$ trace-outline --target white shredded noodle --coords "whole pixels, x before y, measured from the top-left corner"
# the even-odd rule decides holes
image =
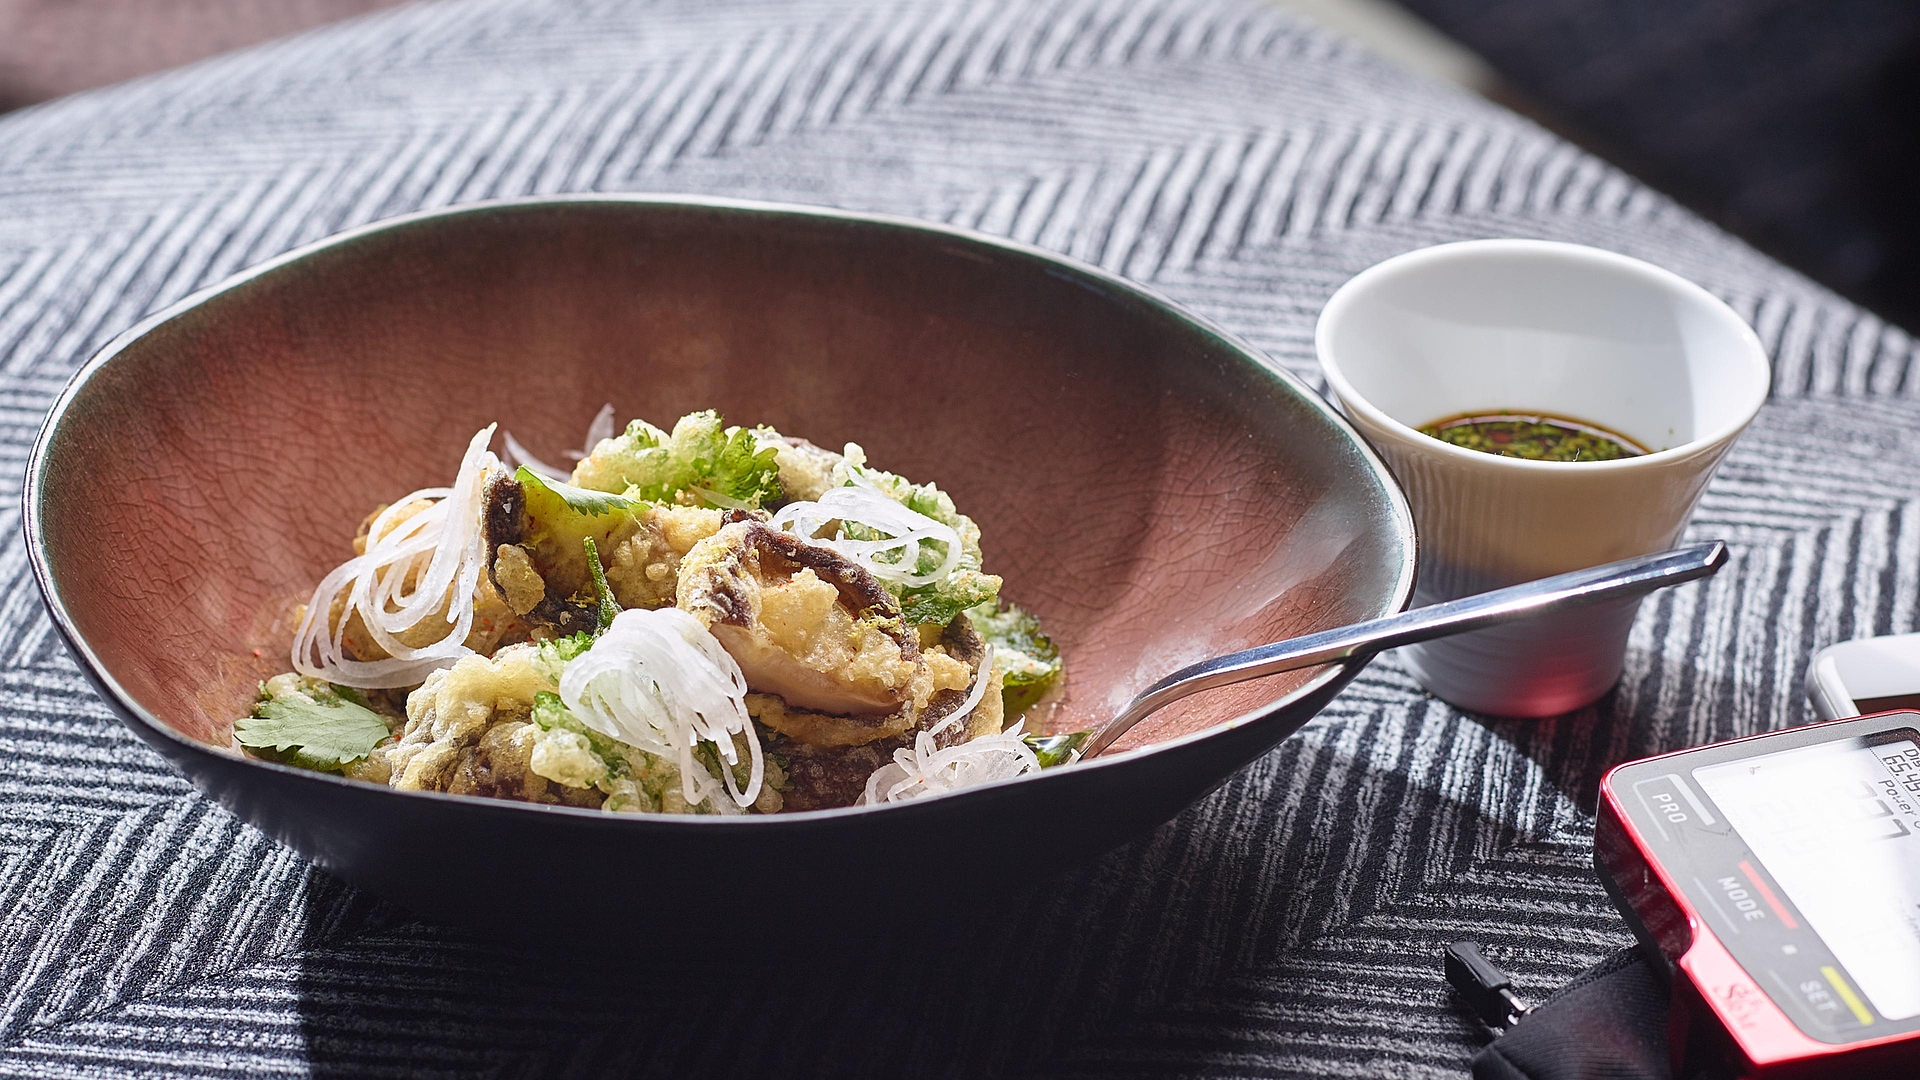
[[[294,637],[291,662],[299,673],[358,688],[382,688],[415,685],[433,670],[449,665],[471,652],[465,645],[474,617],[474,593],[486,562],[481,521],[486,478],[500,463],[487,448],[495,429],[491,424],[472,438],[452,487],[422,489],[397,500],[376,516],[369,528],[365,553],[338,566],[317,585]],[[374,641],[389,654],[387,660],[363,661],[347,657],[343,645],[346,625],[357,613]],[[396,637],[435,616],[441,616],[451,629],[428,645],[413,647]],[[329,625],[333,604],[344,589],[347,602],[337,625]],[[432,504],[402,519],[401,512],[424,500]]]
[[[653,609],[622,610],[589,650],[567,663],[560,680],[560,697],[587,727],[640,749],[678,763],[683,780],[683,795],[691,806],[708,800],[716,811],[737,813],[754,803],[762,788],[765,768],[760,741],[745,708],[746,681],[739,665],[697,618],[677,608]],[[692,756],[697,743],[710,742],[724,764],[718,781]],[[745,736],[751,774],[743,789],[731,768],[740,762],[735,735]]]
[[[564,482],[570,478],[570,472],[548,464],[535,456],[516,440],[510,431],[503,431],[502,435],[504,446],[503,460],[507,467],[523,466],[535,473],[547,478]]]
[[[536,457],[517,441],[510,431],[502,431],[504,450],[503,459],[508,467],[523,465],[539,475],[564,482],[570,479],[571,471],[551,465]],[[588,426],[583,451],[568,450],[563,453],[566,458],[576,462],[592,454],[599,442],[614,435],[614,405],[606,403]]]
[[[571,451],[565,452],[568,458],[577,461],[592,454],[599,443],[604,440],[613,437],[615,433],[615,411],[612,403],[606,403],[591,422],[587,430],[582,451],[577,452]]]
[[[993,657],[990,645],[966,702],[932,728],[917,735],[913,749],[896,749],[893,761],[881,766],[869,778],[859,804],[874,805],[944,794],[977,785],[1039,771],[1039,759],[1022,739],[1024,719],[1005,732],[979,736],[955,746],[938,750],[934,737],[969,717],[980,701],[989,683]]]
[[[954,528],[904,506],[870,485],[857,484],[827,490],[817,502],[791,502],[774,514],[770,526],[830,548],[856,562],[878,578],[913,588],[943,581],[958,568],[962,553],[960,537]],[[918,571],[922,542],[942,543],[945,556],[941,564],[925,574]],[[862,540],[845,537],[842,523],[854,523],[887,535],[885,540]],[[833,525],[833,536],[821,537],[817,534]]]
[[[926,732],[935,737],[969,718],[982,700],[989,684],[995,657],[995,646],[990,643],[984,645],[983,655],[968,693],[959,706]]]

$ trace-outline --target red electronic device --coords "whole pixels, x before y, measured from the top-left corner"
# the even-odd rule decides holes
[[[1594,858],[1603,883],[1649,951],[1666,960],[1672,991],[1670,1042],[1677,1077],[1714,1069],[1755,1080],[1797,1077],[1920,1077],[1920,712],[1900,711],[1813,724],[1623,764],[1602,779]]]

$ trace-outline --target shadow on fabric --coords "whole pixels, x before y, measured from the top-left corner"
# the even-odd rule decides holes
[[[1471,805],[1351,760],[1340,766],[1322,741],[1295,738],[1169,825],[1085,868],[982,903],[970,917],[937,922],[913,911],[849,911],[843,943],[834,951],[758,962],[732,948],[725,925],[652,926],[637,917],[630,939],[580,942],[563,954],[424,922],[318,873],[311,891],[297,991],[301,1030],[314,1076],[681,1077],[737,1075],[864,1077],[1121,1074],[1152,1065],[1127,1051],[1139,1037],[1153,1041],[1161,1067],[1181,1054],[1167,1024],[1269,1025],[1262,1011],[1211,1007],[1251,991],[1283,1000],[1291,1017],[1270,1049],[1285,1055],[1319,1039],[1352,1037],[1353,1018],[1322,999],[1350,995],[1355,980],[1384,979],[1405,1004],[1393,1020],[1458,1028],[1462,1068],[1478,1040],[1445,994],[1438,967],[1439,938],[1391,941],[1371,971],[1342,967],[1331,987],[1323,953],[1367,949],[1348,930],[1403,900],[1424,906],[1469,859],[1475,839],[1502,828]],[[1434,837],[1433,864],[1390,853],[1409,831]],[[551,907],[525,913],[530,923],[566,932],[565,892],[557,890]],[[1433,957],[1432,987],[1405,987],[1407,966]],[[1345,804],[1364,787],[1391,813],[1367,814]],[[1280,788],[1319,793],[1302,802],[1280,796]],[[770,891],[766,919],[780,920],[777,891]],[[1381,720],[1373,717],[1356,734],[1369,742]]]
[[[848,911],[844,940],[833,948],[759,961],[730,947],[728,925],[651,926],[637,916],[631,939],[579,942],[561,952],[424,922],[322,874],[316,876],[306,923],[299,993],[302,1031],[314,1076],[702,1076],[711,1075],[828,1076],[975,1075],[1002,1071],[1089,1016],[1140,1004],[1156,987],[1123,975],[1129,955],[1164,953],[1164,942],[1144,951],[1134,935],[1101,932],[1074,916],[1113,867],[1102,864],[985,904],[974,919],[917,920],[914,912]],[[551,909],[527,912],[528,921],[565,932],[565,894],[557,890]],[[770,891],[766,919],[780,919],[777,895]],[[905,932],[884,938],[875,928],[890,924]]]
[[[1506,719],[1465,714],[1530,760],[1555,791],[1562,793],[1590,817],[1596,812],[1601,781],[1609,770],[1623,763],[1754,733],[1735,719],[1733,704],[1723,693],[1708,701],[1693,701],[1694,687],[1686,684],[1673,702],[1661,703],[1662,689],[1655,678],[1631,687],[1626,679],[1594,703],[1568,713],[1542,719]]]

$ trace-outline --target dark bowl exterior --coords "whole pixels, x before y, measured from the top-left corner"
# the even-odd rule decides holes
[[[1173,748],[1052,773],[1041,782],[1014,782],[871,813],[826,812],[775,816],[738,829],[727,819],[620,815],[436,794],[402,793],[208,751],[160,734],[125,709],[117,709],[131,727],[232,813],[349,882],[435,921],[499,934],[523,944],[564,948],[583,934],[694,926],[764,927],[775,946],[804,950],[837,943],[856,925],[860,937],[886,932],[884,920],[848,915],[891,910],[914,913],[901,932],[927,933],[992,897],[1080,865],[1166,822],[1302,726],[1350,680],[1354,665],[1253,722]],[[681,949],[649,934],[640,938],[646,951],[676,955]],[[544,923],[558,890],[566,896],[564,922]],[[711,947],[703,937],[685,943],[694,953]]]
[[[246,759],[226,744],[256,680],[284,668],[289,614],[375,503],[443,478],[469,433],[496,417],[542,451],[561,444],[604,399],[658,422],[703,405],[823,441],[862,440],[879,465],[943,485],[983,524],[991,568],[1057,632],[1072,675],[1055,727],[1087,726],[1154,677],[1195,658],[1400,610],[1412,591],[1415,537],[1404,499],[1365,443],[1317,396],[1217,330],[1129,283],[1032,248],[934,226],[828,210],[696,199],[604,197],[524,200],[415,215],[321,241],[190,298],[121,335],[82,370],[51,413],[29,466],[24,526],[36,576],[73,654],[129,726],[234,813],[346,879],[441,921],[498,927],[524,923],[560,885],[593,876],[568,902],[580,925],[629,926],[639,909],[651,920],[766,915],[770,888],[782,892],[780,935],[804,934],[850,904],[933,904],[1082,862],[1166,821],[1301,726],[1354,675],[1351,664],[1211,692],[1144,726],[1114,756],[921,804],[742,819],[623,815],[390,790]],[[102,535],[136,538],[125,558],[93,558]],[[535,386],[515,384],[530,364],[543,374]]]

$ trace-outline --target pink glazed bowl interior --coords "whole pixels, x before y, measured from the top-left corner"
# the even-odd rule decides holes
[[[1058,731],[1091,726],[1162,673],[1211,655],[1378,615],[1398,607],[1412,548],[1397,498],[1360,442],[1311,395],[1165,305],[1087,272],[1060,273],[1047,258],[938,230],[826,213],[628,200],[577,200],[453,211],[374,227],[281,260],[180,306],[112,345],[85,374],[50,426],[35,493],[48,577],[75,631],[106,676],[145,713],[188,738],[221,747],[261,679],[286,669],[293,609],[328,570],[350,556],[353,531],[367,511],[411,489],[449,482],[471,433],[495,420],[545,457],[575,445],[602,402],[659,424],[703,406],[830,446],[858,440],[876,465],[943,486],[983,528],[989,569],[1005,576],[1005,595],[1039,614],[1068,659],[1070,694],[1048,723]],[[1151,745],[1205,729],[1279,697],[1314,677],[1305,671],[1202,697],[1142,724],[1122,746]]]

